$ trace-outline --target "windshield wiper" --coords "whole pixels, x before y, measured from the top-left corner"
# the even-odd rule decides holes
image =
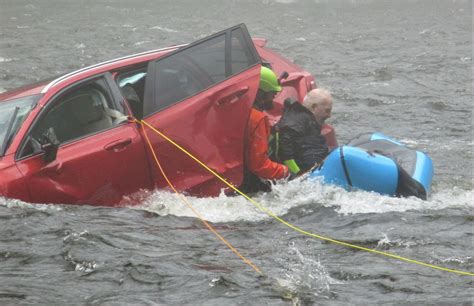
[[[12,134],[11,136],[10,134],[14,124],[14,122],[20,108],[20,107],[16,106],[14,111],[10,119],[3,143],[1,147],[0,156],[4,156],[7,148],[11,139]]]

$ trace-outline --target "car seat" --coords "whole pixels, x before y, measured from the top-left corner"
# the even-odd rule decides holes
[[[75,122],[78,134],[77,136],[81,136],[103,130],[113,126],[112,119],[108,116],[106,114],[105,108],[100,96],[93,96],[96,95],[102,95],[97,92],[85,92],[70,100],[69,106],[69,110],[75,119]]]

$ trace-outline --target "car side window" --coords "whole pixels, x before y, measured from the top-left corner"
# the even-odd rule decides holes
[[[242,30],[240,28],[238,29],[232,30],[231,35],[231,58],[232,74],[236,74],[241,72],[245,70],[255,64],[255,60],[251,51],[246,43]]]
[[[48,107],[35,124],[30,132],[30,141],[26,145],[21,156],[26,156],[38,152],[46,134],[53,137],[58,144],[66,143],[110,128],[122,122],[127,121],[127,117],[113,107],[112,99],[105,81],[102,79],[98,79],[80,85],[69,90],[51,102],[52,107]]]
[[[116,81],[123,96],[127,101],[129,105],[134,116],[138,119],[143,119],[143,106],[145,85],[146,73],[146,67],[141,69],[121,73],[117,76]]]
[[[212,83],[218,83],[226,78],[225,48],[225,41],[226,35],[223,34],[193,47],[185,50],[178,56],[184,58],[188,57],[192,60],[193,64],[199,67],[201,73],[205,75]],[[209,83],[204,85],[210,85]]]
[[[260,60],[248,35],[242,26],[238,26],[214,35],[180,49],[169,55],[165,56],[150,64],[148,72],[152,81],[147,81],[147,86],[153,86],[152,90],[146,89],[146,101],[144,107],[145,116],[157,112],[196,94],[241,72],[257,64]]]
[[[211,76],[209,74],[198,71],[199,68],[187,59],[176,57],[170,57],[158,63],[159,67],[156,71],[155,76],[155,104],[158,109],[163,109],[197,93],[208,87],[212,84]]]

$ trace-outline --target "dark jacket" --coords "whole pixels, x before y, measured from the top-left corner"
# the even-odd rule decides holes
[[[319,164],[328,154],[328,149],[325,138],[321,134],[321,126],[316,120],[312,112],[295,100],[286,99],[285,106],[283,114],[280,120],[276,125],[275,129],[279,132],[279,142],[278,159],[282,162],[289,160],[294,159],[301,171],[304,172],[310,169],[317,163]]]

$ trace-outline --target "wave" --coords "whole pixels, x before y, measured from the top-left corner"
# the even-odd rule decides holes
[[[301,206],[312,207],[333,207],[337,213],[345,215],[350,214],[401,212],[412,210],[422,211],[429,210],[439,210],[448,208],[473,209],[474,205],[471,201],[473,197],[473,190],[465,190],[454,187],[450,189],[437,191],[433,193],[427,201],[413,197],[407,198],[397,198],[381,195],[377,193],[364,191],[348,191],[332,185],[324,185],[317,181],[295,180],[284,184],[274,184],[272,193],[262,193],[252,197],[256,202],[276,215],[281,216],[287,214],[290,209]],[[271,219],[269,216],[243,197],[228,197],[222,194],[214,198],[200,198],[187,196],[186,199],[194,209],[200,213],[203,218],[211,222],[258,221]],[[155,191],[139,205],[133,208],[148,210],[163,215],[170,215],[190,217],[196,217],[192,210],[175,194],[165,191]]]
[[[331,207],[339,214],[345,215],[352,214],[386,213],[393,212],[440,210],[448,208],[473,209],[474,205],[472,201],[474,194],[473,189],[463,189],[455,186],[448,189],[437,190],[425,201],[414,197],[406,198],[396,198],[365,191],[348,191],[336,186],[322,184],[318,181],[302,180],[297,179],[287,183],[274,184],[272,193],[261,193],[251,197],[254,201],[277,216],[283,216],[295,207],[304,207],[309,214],[312,208]],[[255,205],[241,196],[228,197],[222,193],[218,196],[211,198],[201,198],[190,196],[185,196],[186,201],[206,220],[213,222],[232,222],[243,221],[258,222],[272,219],[267,213],[263,212]],[[122,205],[133,209],[144,210],[163,215],[172,215],[180,217],[197,217],[187,203],[183,201],[181,197],[172,192],[161,190],[142,191],[135,195],[125,199],[124,204],[130,200],[136,203],[136,198],[140,199],[137,205]],[[9,208],[16,207],[47,211],[61,211],[66,206],[49,204],[31,204],[19,200],[0,197],[0,204]]]

